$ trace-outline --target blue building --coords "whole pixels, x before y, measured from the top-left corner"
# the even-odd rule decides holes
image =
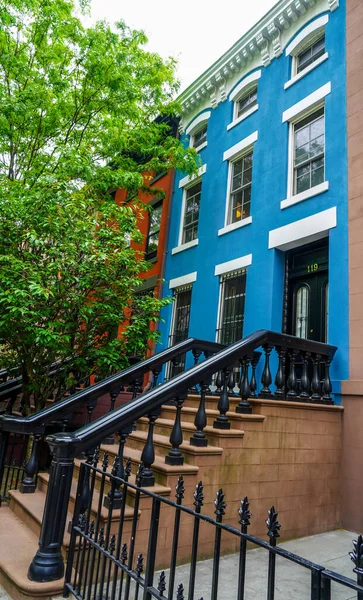
[[[174,294],[175,302],[163,312],[164,322],[160,327],[164,347],[189,336],[231,343],[258,329],[265,328],[336,345],[338,349],[332,368],[333,389],[339,402],[340,381],[348,378],[348,228],[345,34],[345,0],[282,0],[181,95],[182,111],[181,129],[186,144],[194,146],[200,154],[202,164],[195,178],[176,173],[165,273],[164,296]]]

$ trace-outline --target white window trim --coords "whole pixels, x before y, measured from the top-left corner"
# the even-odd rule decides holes
[[[259,80],[261,78],[262,72],[261,70],[258,70],[243,79],[234,89],[229,96],[229,101],[234,101],[234,102],[241,96],[248,86],[254,82]]]
[[[322,183],[300,193],[292,196],[282,201],[280,205],[281,209],[284,209],[311,198],[321,194],[329,190],[329,182],[327,181],[322,182]]]
[[[200,146],[195,147],[196,152],[200,152],[203,149],[208,146],[208,142],[207,141],[203,142]]]
[[[179,181],[179,190],[180,188],[191,187],[189,186],[195,183],[196,183],[199,178],[206,173],[207,168],[207,164],[203,164],[198,170],[198,174],[190,176],[189,175],[183,178]]]
[[[258,139],[258,131],[256,131],[223,153],[223,161],[229,160],[228,168],[227,187],[225,210],[224,227],[217,232],[219,236],[249,224],[253,221],[251,216],[236,223],[228,223],[228,219],[230,195],[230,190],[232,175],[233,163],[239,158],[254,148],[254,144]]]
[[[238,258],[215,266],[215,276],[220,276],[230,272],[234,271],[250,266],[252,263],[252,254],[247,254],[249,255],[242,256]]]
[[[329,20],[329,15],[327,14],[316,19],[307,25],[294,39],[286,48],[285,53],[286,56],[295,56],[300,53],[304,46],[309,42],[309,38],[319,30],[323,31],[325,27]]]
[[[252,216],[250,216],[246,218],[239,221],[235,223],[232,223],[218,230],[218,236],[221,236],[226,234],[230,232],[250,224],[252,223]]]
[[[258,131],[255,131],[249,136],[245,138],[233,146],[226,150],[223,154],[223,161],[229,161],[238,157],[238,155],[248,148],[252,146],[258,139]]]
[[[197,246],[199,243],[199,238],[192,240],[191,241],[173,248],[172,251],[172,255],[174,255],[190,248]]]
[[[284,89],[286,90],[300,80],[306,75],[316,68],[321,64],[326,61],[329,57],[329,55],[327,51],[324,55],[323,55],[313,63],[307,67],[302,71],[296,75],[295,75],[288,81],[284,84]]]
[[[312,215],[284,226],[270,231],[269,236],[268,249],[276,248],[285,251],[324,237],[328,234],[329,230],[337,226],[337,208],[334,207]]]
[[[331,93],[331,83],[330,81],[320,88],[304,98],[300,101],[283,112],[282,117],[282,123],[288,122],[293,122],[296,120],[308,110],[318,107],[319,103],[328,95]]]
[[[170,280],[169,285],[169,289],[173,289],[187,285],[193,283],[197,280],[197,271]]]
[[[193,120],[186,129],[186,134],[189,135],[193,134],[198,127],[202,124],[206,123],[209,119],[211,115],[211,111],[207,111],[202,113]]]
[[[287,198],[281,201],[280,208],[283,209],[326,191],[329,189],[329,182],[325,181],[318,185],[299,194],[294,194],[294,124],[319,109],[324,107],[324,117],[325,115],[325,103],[321,102],[322,94],[329,89],[328,94],[331,90],[330,82],[289,109],[292,116],[289,125],[288,160],[287,194]],[[325,144],[324,155],[324,170],[326,173],[326,146]],[[320,97],[319,101],[315,99]],[[300,110],[302,106],[304,110]],[[321,189],[315,189],[321,187]],[[325,141],[325,133],[324,138]]]
[[[257,103],[256,105],[252,107],[236,119],[234,119],[231,123],[227,125],[227,131],[228,131],[241,122],[258,110],[259,106]]]

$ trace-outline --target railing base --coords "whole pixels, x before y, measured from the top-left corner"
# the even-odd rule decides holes
[[[206,438],[199,438],[191,437],[190,440],[190,445],[198,447],[207,447],[208,445],[208,439]]]
[[[46,582],[55,581],[63,578],[64,574],[64,564],[62,554],[61,552],[54,554],[42,553],[39,549],[33,559],[28,571],[28,577],[31,581],[39,583]]]
[[[222,421],[218,421],[218,418],[213,424],[213,428],[216,429],[225,430],[229,430],[231,427],[230,423],[228,421],[226,422]]]

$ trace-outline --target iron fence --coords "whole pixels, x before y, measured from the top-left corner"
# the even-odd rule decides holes
[[[238,549],[238,564],[235,574],[236,584],[236,600],[244,600],[246,596],[247,545],[251,544],[268,552],[268,566],[266,576],[266,600],[274,600],[278,582],[276,568],[276,559],[285,559],[310,572],[309,597],[313,600],[330,600],[332,596],[332,582],[357,595],[358,600],[363,600],[363,537],[359,536],[350,555],[357,578],[357,582],[308,560],[277,545],[281,528],[277,512],[273,506],[267,512],[266,526],[268,542],[248,532],[252,517],[247,496],[241,501],[238,512],[238,528],[226,522],[227,505],[222,489],[218,489],[214,502],[214,516],[203,513],[204,491],[202,482],[198,483],[193,495],[193,509],[184,504],[185,488],[183,477],[179,477],[176,487],[175,501],[141,487],[143,466],[139,467],[134,484],[131,480],[131,460],[127,460],[125,465],[117,457],[110,473],[108,469],[108,454],[104,454],[101,465],[99,465],[99,450],[95,451],[94,457],[81,465],[65,582],[65,595],[71,594],[78,600],[138,600],[165,599],[190,600],[196,599],[198,557],[206,538],[211,539],[212,561],[211,579],[208,595],[212,600],[224,599],[225,591],[219,584],[221,569],[222,538],[233,538]],[[148,511],[148,528],[140,529],[140,500],[145,497],[149,498],[152,507]],[[177,566],[187,555],[189,564],[188,586],[179,583]],[[126,532],[126,517],[127,497],[133,497],[131,523]],[[170,551],[163,554],[166,544],[164,537],[168,523],[171,543]],[[93,507],[96,486],[99,491],[97,511]],[[157,562],[165,562],[166,569],[157,571]],[[181,545],[183,527],[187,527],[188,532]],[[108,514],[102,516],[103,506],[108,506]],[[186,537],[189,549],[186,554],[185,545]],[[103,498],[105,494],[109,501],[104,503]],[[201,536],[201,526],[205,530]]]

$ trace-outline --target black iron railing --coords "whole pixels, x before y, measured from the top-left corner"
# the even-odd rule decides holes
[[[192,599],[202,594],[212,600],[222,600],[225,596],[225,591],[219,583],[222,567],[220,559],[223,542],[229,541],[238,549],[237,568],[234,575],[229,572],[229,587],[236,590],[236,600],[245,600],[246,576],[251,568],[247,560],[247,543],[254,544],[268,553],[268,567],[266,575],[266,600],[274,600],[279,580],[276,570],[276,560],[281,558],[291,562],[309,573],[305,594],[312,600],[330,600],[332,596],[332,582],[339,585],[339,593],[356,593],[358,600],[363,599],[363,536],[353,541],[353,551],[349,553],[355,567],[357,582],[301,557],[277,545],[281,527],[274,505],[266,513],[267,541],[247,533],[252,519],[248,497],[243,498],[235,515],[236,527],[223,522],[228,515],[229,523],[232,519],[222,488],[216,492],[214,516],[203,513],[203,485],[200,481],[195,488],[193,508],[184,505],[184,481],[180,475],[176,488],[175,501],[158,495],[141,486],[143,466],[139,468],[135,485],[129,481],[130,461],[120,464],[117,456],[111,474],[107,469],[109,464],[106,452],[100,465],[98,450],[92,460],[82,464],[78,484],[77,498],[72,525],[72,532],[65,581],[65,595],[71,594],[77,599],[128,600],[142,598],[146,600]],[[110,488],[108,517],[102,527],[100,509],[91,520],[91,509],[96,478],[101,489]],[[206,567],[202,584],[196,579],[199,544],[209,541],[213,552],[213,563],[210,572],[210,581],[206,580]],[[139,542],[139,504],[141,494],[150,498],[152,505],[149,518],[148,541]],[[171,541],[171,553],[163,558],[166,571],[155,572],[159,537],[167,535]],[[131,529],[126,533],[124,520],[127,495],[132,491],[134,499]],[[192,522],[187,548],[183,546],[184,557],[180,556],[179,540],[186,517]],[[181,581],[177,566],[180,558],[185,561],[185,556],[190,557],[188,577]],[[112,529],[112,518],[115,498],[121,498],[120,515],[116,529]],[[90,493],[85,504],[83,490],[85,481],[90,482]],[[171,524],[165,532],[165,521]],[[199,531],[203,523],[204,528],[202,536]]]
[[[29,487],[36,476],[33,457],[38,456],[34,447],[40,435],[44,437],[53,421],[67,421],[71,412],[80,405],[87,408],[87,424],[77,430],[48,436],[47,441],[53,455],[38,551],[29,569],[29,578],[35,581],[51,581],[61,578],[64,572],[62,545],[75,456],[84,451],[89,464],[95,448],[108,439],[114,440],[115,432],[119,437],[119,464],[122,465],[124,445],[135,422],[142,417],[148,417],[148,432],[141,459],[143,465],[141,485],[146,487],[154,484],[152,467],[155,459],[153,436],[154,425],[163,404],[173,402],[177,408],[170,438],[171,449],[165,459],[166,463],[174,465],[183,464],[181,417],[181,408],[189,390],[197,391],[200,397],[199,406],[194,421],[196,429],[190,439],[190,444],[196,446],[208,446],[208,438],[205,430],[207,422],[205,399],[210,392],[209,385],[212,379],[216,381],[219,413],[214,423],[215,429],[229,429],[229,398],[236,388],[236,368],[238,372],[238,391],[240,399],[235,411],[243,413],[251,413],[250,397],[272,398],[332,404],[329,368],[337,347],[264,330],[260,330],[226,348],[215,343],[187,340],[82,391],[55,405],[27,418],[8,416],[0,417],[0,482],[3,478],[6,450],[10,433],[34,434],[33,450],[24,471]],[[158,386],[158,380],[164,364],[188,351],[193,351],[195,365],[191,368]],[[110,398],[110,412],[93,422],[92,415],[98,398],[107,393]],[[115,410],[116,397],[126,382],[133,391],[133,400]],[[142,377],[151,371],[153,375],[152,389],[140,395]],[[258,349],[262,347],[263,356],[261,386],[258,390],[256,370],[261,354]],[[277,354],[277,367],[273,383],[269,356],[274,349]],[[296,370],[297,356],[302,362],[303,366],[299,386]],[[89,492],[87,480],[82,495],[88,498]],[[201,352],[209,357],[203,362],[199,362]],[[324,376],[322,381],[319,370],[323,366]]]

